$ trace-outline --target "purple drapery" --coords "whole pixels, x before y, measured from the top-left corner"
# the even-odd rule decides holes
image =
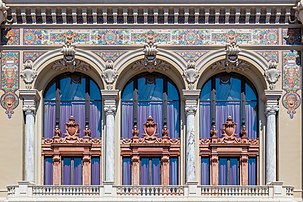
[[[170,174],[169,178],[170,182],[170,185],[178,185],[178,157],[170,157]]]
[[[168,134],[170,138],[179,138],[179,102],[177,101],[169,101],[167,104],[167,125],[169,132],[169,134]],[[159,129],[159,134],[160,132],[160,127]]]
[[[255,108],[256,106],[256,101],[251,101],[253,102],[247,102],[245,106],[246,122],[247,136],[250,138],[257,138],[257,128],[258,130],[257,113]]]
[[[90,104],[90,112],[89,127],[91,131],[91,137],[94,138],[100,138],[101,134],[101,101],[92,101]]]
[[[45,101],[44,104],[44,138],[52,138],[54,136],[55,122],[56,117],[55,116],[55,108],[56,104],[55,101]]]
[[[149,116],[153,116],[152,117],[154,121],[157,125],[157,129],[156,133],[158,133],[160,137],[162,136],[161,132],[163,124],[162,117],[162,105],[163,105],[162,101],[152,101],[146,102],[140,101],[138,104],[138,126],[140,137],[142,137],[143,132],[144,134],[143,124],[146,123],[147,120]]]
[[[232,185],[238,185],[239,183],[238,184],[239,179],[238,166],[238,159],[234,158],[231,158],[230,161],[230,167],[229,180],[229,184]]]
[[[225,158],[220,158],[219,163],[219,185],[226,185],[227,183],[227,159]]]
[[[239,183],[239,165],[238,167],[239,162],[237,158],[220,158],[219,163],[219,185],[238,185]]]
[[[122,138],[132,138],[133,119],[133,103],[132,101],[128,102],[129,101],[122,101],[122,126],[121,130],[122,134]],[[140,131],[140,133],[142,132],[144,131]]]
[[[209,185],[210,183],[210,160],[211,159],[202,157],[201,160],[201,185]]]
[[[161,184],[161,180],[160,176],[161,178],[160,162],[160,158],[152,158],[152,185],[159,185]]]
[[[234,102],[231,101],[227,102],[217,102],[216,107],[216,127],[218,131],[222,131],[221,130],[223,127],[223,125],[226,121],[229,115],[230,116],[232,117],[234,122],[237,124],[236,129],[236,131],[237,135],[240,131],[241,126],[240,115],[240,102]],[[220,134],[221,137],[221,132],[219,132]]]
[[[73,185],[82,185],[82,158],[80,157],[74,157],[73,160],[74,160],[73,181]]]
[[[64,157],[63,160],[63,171],[62,176],[63,176],[62,180],[62,184],[65,185],[71,185],[71,158],[69,157]]]
[[[200,138],[210,138],[211,122],[211,103],[207,101],[203,101],[201,102],[200,103]]]
[[[52,185],[53,183],[53,161],[52,157],[44,157],[44,184],[47,185]]]
[[[141,158],[141,166],[140,173],[141,185],[149,185],[149,158]]]
[[[131,158],[129,157],[123,157],[122,161],[123,165],[122,170],[122,185],[131,185]]]
[[[257,159],[252,157],[248,159],[248,185],[256,185],[257,183]]]
[[[92,157],[91,160],[91,184],[94,185],[100,185],[100,157]]]
[[[69,121],[70,116],[74,116],[75,120],[79,125],[79,129],[80,137],[82,137],[84,136],[85,122],[85,103],[80,101],[78,102],[74,101],[70,102],[61,102],[60,105],[60,129],[62,133],[65,133],[66,129],[65,128],[65,123]]]

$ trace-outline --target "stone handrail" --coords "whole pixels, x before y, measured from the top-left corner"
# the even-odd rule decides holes
[[[51,196],[58,195],[62,196],[66,195],[71,196],[75,195],[84,196],[88,196],[93,195],[91,196],[100,195],[100,186],[96,186],[92,185],[91,186],[73,185],[62,185],[58,186],[48,185],[43,185],[41,186],[33,186],[32,189],[32,195],[35,196]]]
[[[174,186],[148,185],[130,186],[116,186],[117,191],[117,195],[132,196],[136,195],[137,196],[183,196],[184,194],[184,187],[182,186]]]
[[[270,186],[266,185],[262,186],[263,185],[253,186],[247,186],[229,185],[221,185],[217,186],[199,186],[201,189],[201,196],[219,196],[226,197],[224,196],[233,197],[243,196],[256,197],[260,197],[269,196],[269,190]]]

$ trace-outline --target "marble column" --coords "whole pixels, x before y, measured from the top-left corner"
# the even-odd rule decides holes
[[[197,182],[197,167],[196,167],[198,159],[197,158],[197,139],[198,141],[197,133],[198,131],[196,125],[196,116],[197,106],[198,102],[197,101],[200,94],[200,90],[183,90],[183,94],[185,98],[185,102],[186,124],[186,143],[185,141],[186,147],[186,183],[189,184],[196,184]]]
[[[185,107],[186,115],[186,176],[187,182],[195,182],[196,180],[196,163],[195,156],[196,146],[195,135],[196,137],[195,130],[195,115],[197,110],[197,106],[191,105]]]
[[[24,158],[25,156],[24,163],[24,180],[27,181],[35,183],[35,115],[37,103],[39,99],[39,95],[37,91],[38,90],[20,90],[20,96],[23,100],[23,110],[25,114],[25,133]]]
[[[105,135],[105,145],[104,143],[105,149],[105,178],[104,182],[108,183],[112,183],[111,184],[115,182],[115,153],[117,148],[115,148],[115,123],[116,103],[116,99],[118,94],[118,90],[103,90],[101,91],[104,102],[105,122],[106,126]]]
[[[106,128],[105,147],[105,156],[106,160],[105,177],[105,181],[108,182],[114,182],[114,177],[115,163],[115,156],[114,154],[115,150],[114,137],[115,133],[114,124],[115,126],[114,119],[114,115],[116,111],[116,107],[114,106],[104,106],[105,115],[106,123]]]
[[[276,113],[279,109],[277,105],[267,105],[266,108],[266,115],[267,119],[266,128],[266,183],[275,182],[276,180]]]
[[[278,100],[279,100],[282,94],[282,90],[265,90],[264,95],[265,93],[266,103],[265,113],[266,115],[266,183],[269,183],[274,182],[277,180],[276,175],[277,177],[276,168],[277,159],[276,152],[276,127],[277,129],[276,120],[277,119],[276,115],[279,109],[279,104]]]

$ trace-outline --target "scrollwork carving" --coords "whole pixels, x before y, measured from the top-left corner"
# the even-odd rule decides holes
[[[107,88],[108,90],[112,90],[113,88],[113,84],[118,76],[117,72],[116,71],[113,67],[113,61],[111,60],[107,60],[106,63],[106,67],[102,75],[102,76],[106,82],[107,84]]]
[[[158,52],[157,47],[155,43],[155,33],[152,31],[148,31],[146,34],[146,44],[143,51],[145,55],[144,61],[144,65],[147,66],[149,64],[153,64],[155,66],[157,65],[157,61],[156,57],[157,53]]]
[[[264,75],[266,78],[269,84],[269,87],[272,91],[275,87],[275,85],[278,80],[280,76],[280,72],[277,68],[277,65],[275,61],[271,60],[269,63],[268,68],[265,72]]]
[[[20,75],[24,82],[26,87],[26,89],[32,89],[32,84],[37,76],[37,74],[35,70],[33,68],[33,62],[31,60],[27,60],[23,65],[23,70],[21,71],[21,75]]]
[[[302,0],[298,2],[296,6],[297,7],[292,8],[296,11],[295,13],[296,19],[300,21],[302,24],[303,22],[303,0]],[[290,21],[292,22],[291,19]]]
[[[195,68],[195,63],[190,61],[189,61],[187,65],[187,68],[185,69],[183,74],[187,81],[189,85],[189,89],[191,90],[193,89],[193,85],[196,81],[199,75],[198,74],[196,69]]]
[[[1,0],[0,1],[0,24],[2,24],[4,22],[12,23],[13,21],[12,19],[10,20],[7,19],[7,9],[8,11],[9,7],[7,7],[5,3]]]

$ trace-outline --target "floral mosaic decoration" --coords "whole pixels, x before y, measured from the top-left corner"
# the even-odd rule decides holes
[[[2,52],[1,57],[2,55],[1,65],[2,69],[1,70],[1,89],[5,92],[1,97],[1,106],[6,110],[5,112],[8,116],[8,118],[12,118],[11,117],[14,112],[13,110],[18,106],[19,102],[18,96],[14,93],[19,87],[19,52]]]

